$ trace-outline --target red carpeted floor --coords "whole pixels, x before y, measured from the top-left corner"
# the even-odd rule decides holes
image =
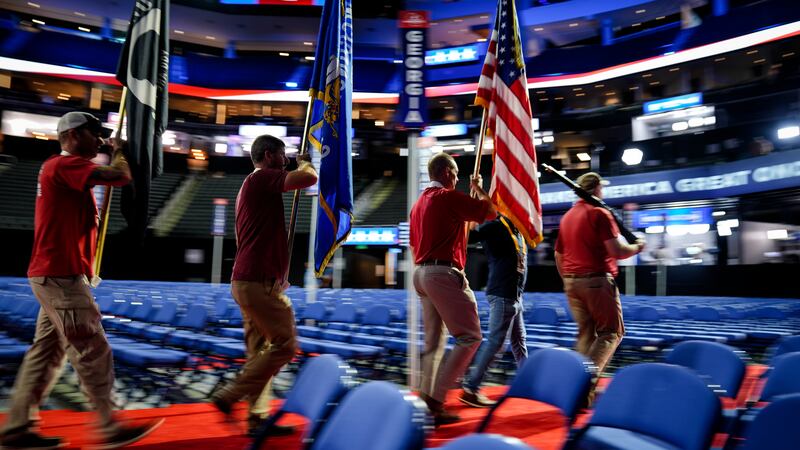
[[[120,418],[133,420],[160,417],[165,417],[166,421],[157,431],[131,447],[162,450],[243,449],[251,442],[242,435],[244,424],[238,429],[222,422],[220,414],[209,404],[186,404],[164,408],[120,412]],[[554,408],[538,402],[512,399],[500,408],[487,431],[517,437],[540,450],[553,450],[560,449],[568,435],[564,417]],[[43,411],[42,434],[50,436],[63,436],[70,442],[70,448],[78,448],[90,444],[95,438],[92,431],[93,413],[65,411]],[[451,391],[446,404],[463,417],[459,423],[437,428],[428,438],[427,447],[438,447],[455,438],[473,432],[488,410],[469,408],[458,402],[457,397],[460,391]],[[300,436],[305,422],[302,417],[289,415],[282,420],[282,424],[297,425],[298,429],[293,436],[270,438],[264,448],[277,449],[300,449]],[[751,365],[748,369],[740,400],[755,387],[758,377],[765,370],[763,366]],[[499,386],[483,389],[485,395],[495,399],[501,396],[507,387]],[[576,424],[581,425],[588,420],[590,414],[581,414]],[[245,404],[243,402],[237,411],[242,420],[245,415]],[[611,379],[602,379],[601,390]],[[732,406],[734,401],[725,401],[725,407]],[[4,415],[0,415],[0,422],[4,420]]]
[[[133,420],[160,417],[165,417],[166,421],[159,429],[132,447],[152,449],[188,450],[209,449],[243,449],[251,441],[242,435],[244,424],[238,429],[222,422],[220,414],[208,404],[187,404],[158,409],[150,409],[120,412],[120,418]],[[521,400],[511,400],[498,411],[489,431],[518,437],[542,450],[554,450],[560,448],[566,436],[565,420],[556,409],[541,403]],[[92,427],[93,414],[88,412],[58,411],[43,411],[42,434],[49,436],[63,436],[70,442],[70,448],[78,448],[91,444],[95,438]],[[473,432],[488,410],[484,409],[469,408],[457,401],[458,391],[453,391],[448,398],[448,406],[462,415],[462,421],[451,425],[439,427],[430,435],[427,447],[438,447],[454,438]],[[300,436],[305,423],[302,417],[289,415],[280,422],[295,425],[299,427],[294,436],[270,438],[264,448],[275,449],[300,449]],[[491,398],[498,398],[507,387],[489,387],[483,391]],[[243,402],[237,412],[243,420],[245,414],[245,405]]]

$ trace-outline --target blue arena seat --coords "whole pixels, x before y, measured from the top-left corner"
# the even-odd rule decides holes
[[[304,441],[312,441],[331,412],[337,405],[346,392],[354,386],[355,370],[351,368],[338,357],[334,355],[327,354],[308,359],[296,379],[294,385],[281,406],[260,429],[252,444],[251,449],[256,450],[261,448],[268,436],[269,429],[287,413],[299,414],[308,420],[308,425],[305,429]]]
[[[374,305],[367,308],[361,321],[362,325],[375,326],[387,326],[391,321],[391,311],[387,305]]]
[[[373,358],[379,356],[384,353],[384,348],[375,346],[347,343],[300,337],[298,340],[302,353],[330,353],[338,355],[346,359],[363,358]]]
[[[128,344],[122,344],[118,343],[112,346],[112,350],[114,355],[114,359],[123,363],[141,368],[160,367],[180,367],[186,364],[189,358],[189,354],[181,351],[161,348],[157,346],[144,343]]]
[[[720,396],[732,398],[737,398],[745,373],[745,362],[734,348],[719,343],[702,341],[685,341],[675,346],[665,357],[665,362],[682,366],[692,369]]]
[[[175,319],[178,306],[176,302],[172,301],[165,301],[159,308],[155,309],[155,312],[153,316],[148,322],[136,321],[118,323],[115,328],[116,330],[130,334],[139,335],[146,329],[153,326],[153,324],[171,324]]]
[[[474,434],[456,439],[441,447],[442,450],[536,450],[516,438],[504,436],[497,434]]]
[[[790,352],[773,358],[772,367],[760,396],[760,401],[765,402],[769,402],[779,397],[784,395],[800,393],[800,352]]]
[[[659,310],[654,307],[650,306],[643,306],[634,308],[631,320],[638,321],[644,321],[657,322],[662,318],[662,314]]]
[[[525,317],[526,322],[535,324],[558,325],[559,321],[558,313],[555,308],[545,307],[541,307],[535,308]]]
[[[692,319],[700,321],[720,321],[722,317],[720,311],[714,308],[710,307],[698,307],[690,310],[689,314]]]
[[[354,323],[357,321],[358,315],[355,305],[346,303],[337,305],[330,316],[327,320],[330,322]]]
[[[302,319],[321,321],[325,321],[328,315],[328,311],[324,303],[313,303],[308,305],[304,308]]]
[[[177,320],[175,327],[157,326],[149,327],[143,330],[140,335],[148,339],[157,340],[163,340],[179,328],[186,329],[199,330],[203,329],[206,323],[208,311],[203,305],[194,304],[187,310],[185,315]]]
[[[721,410],[720,400],[690,369],[662,363],[644,363],[626,367],[618,372],[607,389],[597,402],[595,410],[588,424],[571,438],[565,448],[571,449],[668,450],[704,450],[709,448]]]
[[[16,363],[21,362],[29,346],[19,343],[21,344],[0,345],[0,364]]]
[[[381,381],[373,381],[360,386],[347,394],[341,403],[333,412],[329,420],[324,426],[309,448],[313,450],[407,450],[422,449],[425,437],[426,409],[420,399],[407,392],[402,391],[392,383]]]
[[[788,336],[781,339],[776,347],[772,353],[773,358],[781,355],[787,353],[796,352],[800,352],[800,335],[798,336]]]
[[[582,403],[587,397],[591,384],[592,374],[591,363],[578,353],[568,349],[540,349],[530,355],[516,375],[507,392],[490,410],[479,426],[476,431],[481,433],[488,427],[495,412],[508,398],[519,398],[543,402],[557,407],[566,418],[567,425],[572,423]]]
[[[800,444],[800,427],[796,426],[800,423],[800,393],[782,397],[773,402],[758,413],[747,430],[744,444],[740,450],[796,450]]]

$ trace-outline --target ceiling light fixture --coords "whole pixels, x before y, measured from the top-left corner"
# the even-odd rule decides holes
[[[644,156],[643,151],[637,148],[629,148],[624,150],[621,159],[626,165],[636,165],[640,164]]]
[[[671,125],[672,130],[677,132],[686,130],[689,126],[687,122],[685,121],[678,121],[680,122],[676,122]]]
[[[782,140],[787,139],[795,138],[800,136],[800,127],[796,126],[789,126],[785,127],[777,129],[777,137]]]

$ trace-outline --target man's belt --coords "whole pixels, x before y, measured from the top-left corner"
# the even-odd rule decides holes
[[[575,274],[571,274],[567,273],[562,275],[563,278],[585,278],[602,277],[606,277],[613,276],[609,273],[605,272],[591,272],[593,273]]]
[[[426,266],[435,265],[453,267],[458,268],[458,266],[454,263],[452,261],[440,259],[431,259],[424,261],[419,264],[421,266]]]

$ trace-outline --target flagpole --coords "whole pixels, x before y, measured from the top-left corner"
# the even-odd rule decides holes
[[[113,190],[112,186],[106,185],[104,188],[104,196],[102,210],[102,214],[99,226],[93,270],[95,278],[99,278],[105,241],[110,215],[110,207]],[[116,135],[117,145],[121,145],[121,136],[125,113],[127,93],[128,88],[123,85],[118,116],[119,117]]]
[[[486,132],[487,122],[487,109],[483,108],[478,145],[476,149],[476,157],[473,174],[473,177],[479,175],[481,163],[483,146],[484,146],[484,140]]]
[[[288,235],[288,259],[289,267],[291,266],[291,262],[298,210],[299,207],[300,191],[299,189],[294,191],[293,204],[290,219]],[[309,126],[310,126],[310,119],[315,96],[311,96],[308,103],[307,110],[300,149],[298,152],[298,156],[305,154],[307,150]],[[312,223],[316,218],[311,217]]]

